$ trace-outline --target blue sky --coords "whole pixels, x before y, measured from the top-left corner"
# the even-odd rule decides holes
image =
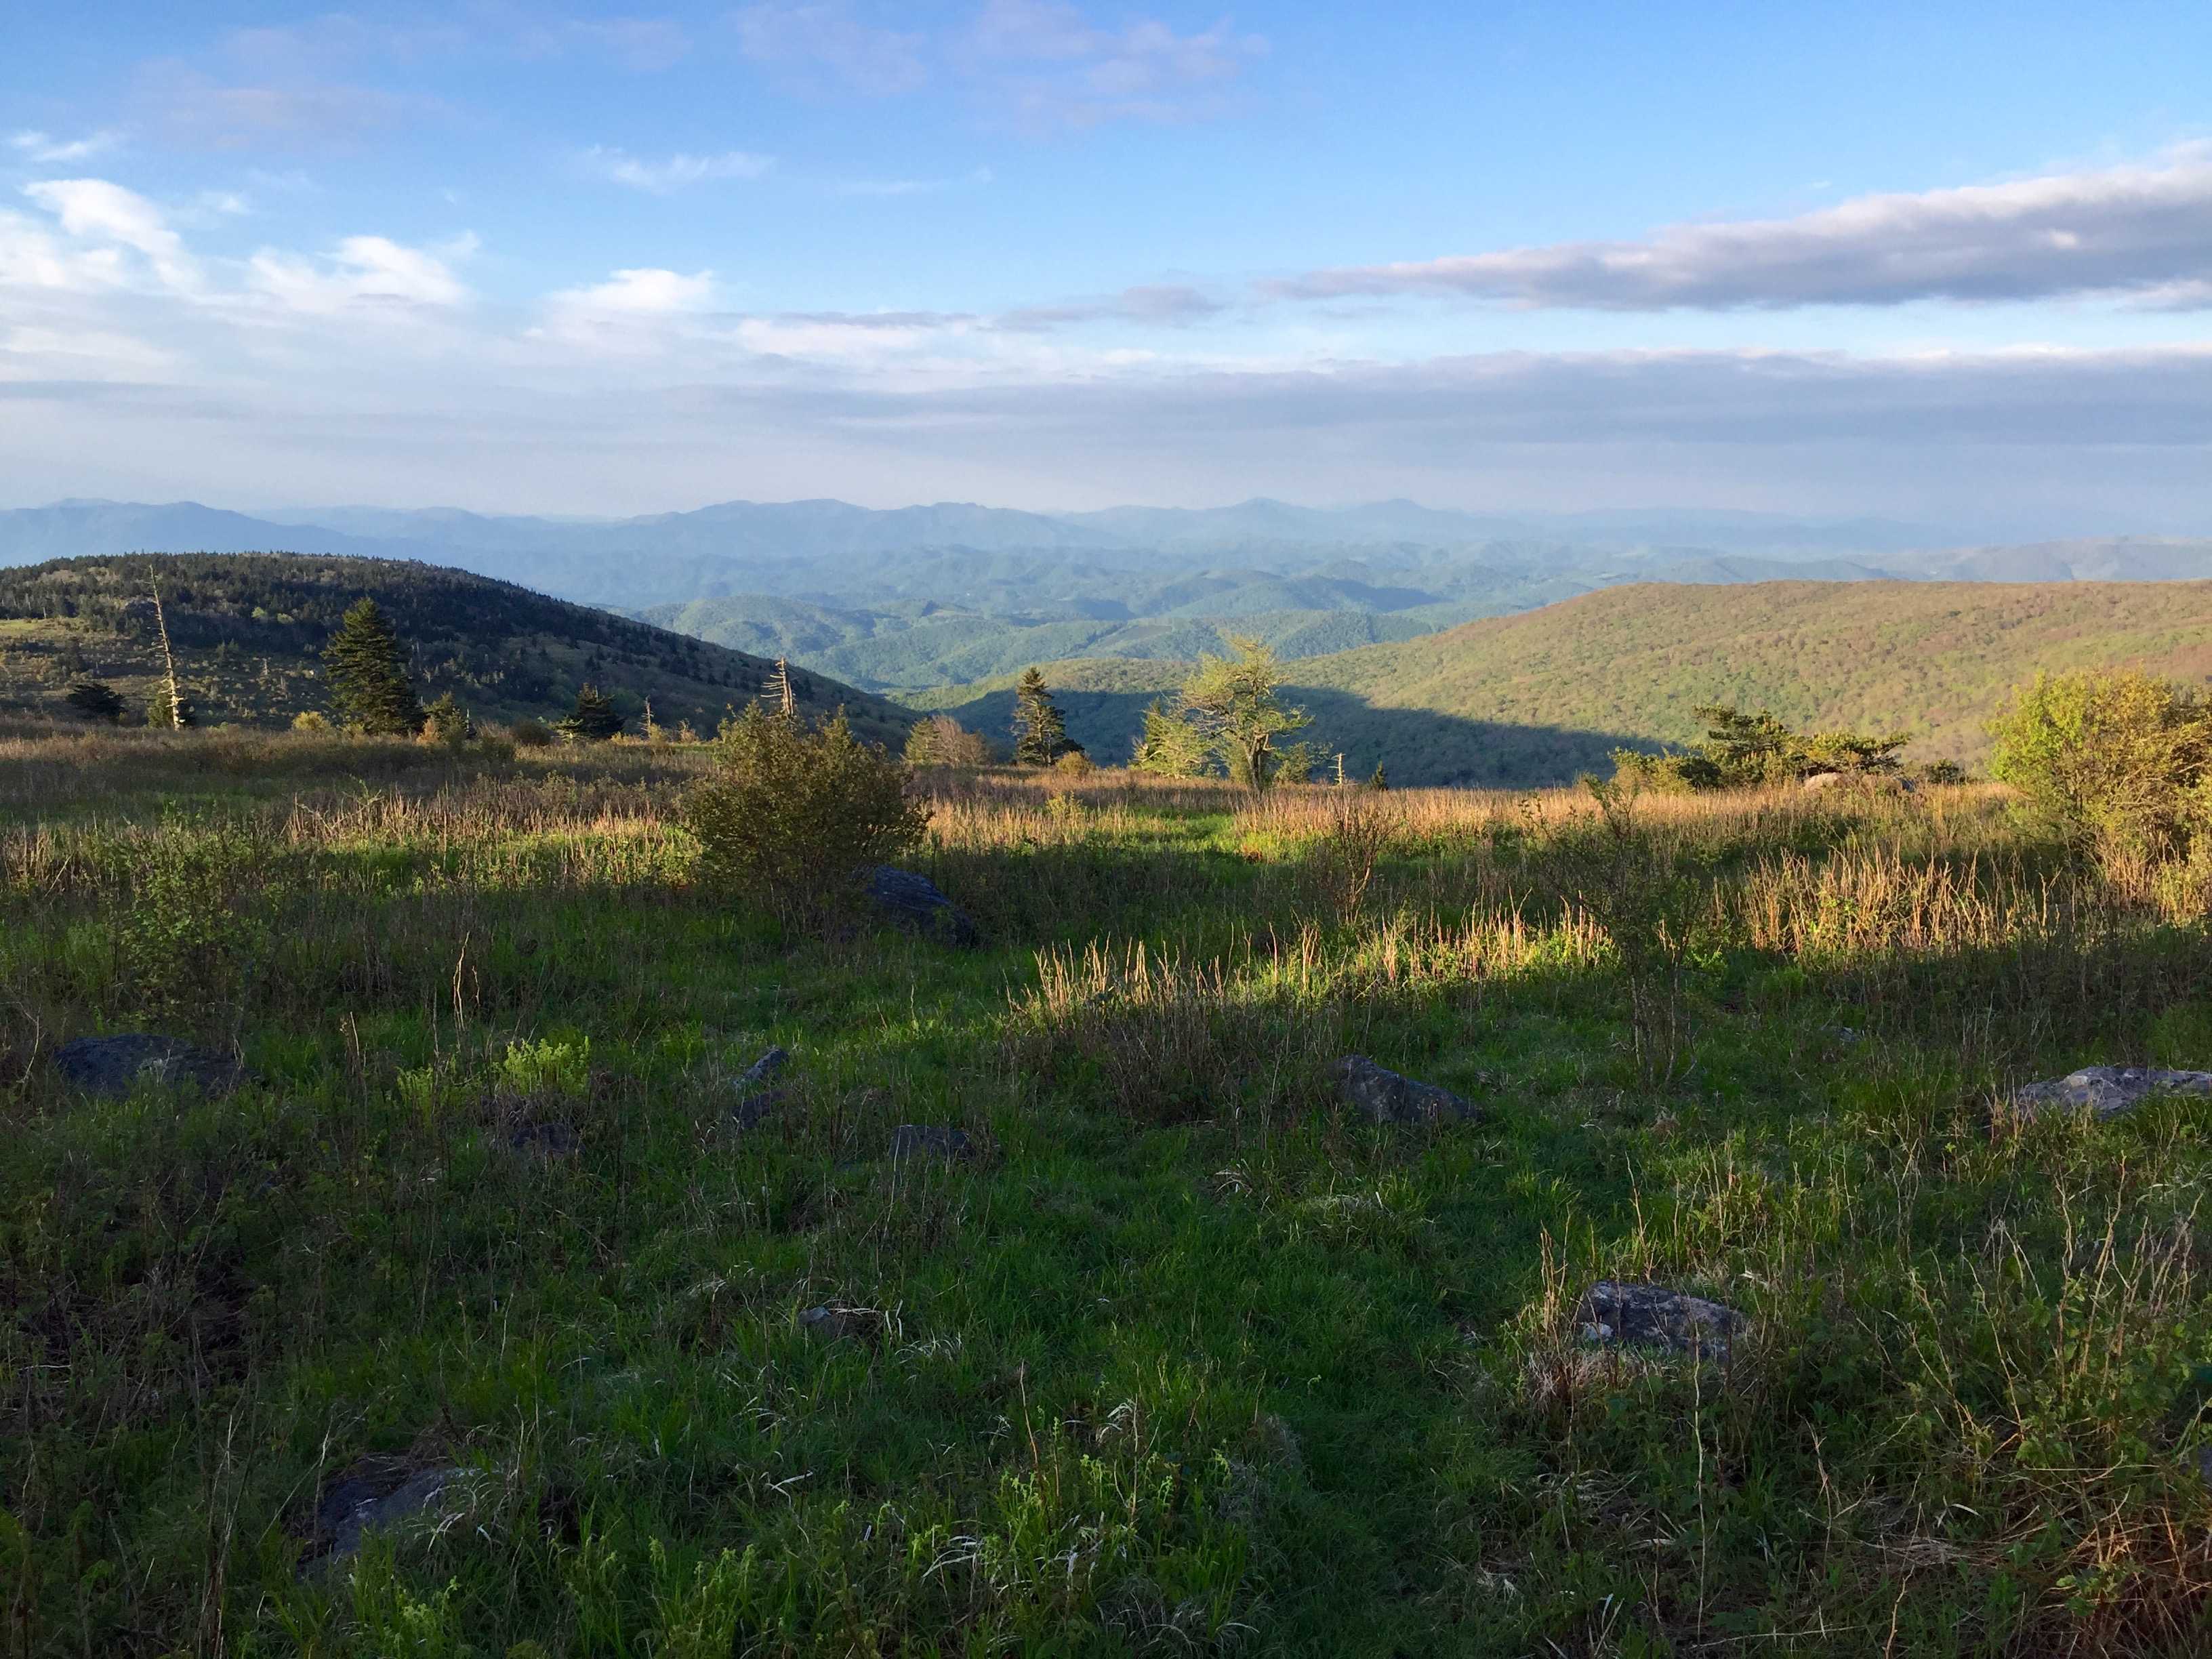
[[[0,60],[0,500],[91,494],[278,506],[348,501],[595,514],[826,494],[877,505],[952,498],[1035,507],[1412,495],[1484,508],[1714,505],[1925,517],[1995,528],[2212,529],[2212,7],[2014,6],[1107,6],[1060,0],[892,6],[854,0],[756,0],[756,3],[627,10],[508,3],[325,11],[273,5],[9,7]]]

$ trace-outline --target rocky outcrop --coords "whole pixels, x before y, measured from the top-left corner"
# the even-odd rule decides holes
[[[1605,1344],[1660,1348],[1668,1352],[1724,1359],[1744,1325],[1742,1316],[1722,1304],[1660,1285],[1607,1280],[1597,1283],[1585,1295],[1576,1313],[1577,1328],[1585,1340]]]
[[[868,896],[878,915],[908,931],[948,945],[968,949],[980,944],[980,933],[972,920],[926,877],[888,866],[878,866],[872,872]]]
[[[54,1067],[68,1083],[90,1095],[121,1099],[143,1083],[167,1088],[194,1086],[212,1097],[229,1093],[249,1078],[236,1055],[196,1046],[169,1036],[143,1033],[82,1037],[63,1045],[53,1055]]]
[[[2102,1120],[2130,1112],[2145,1100],[2158,1094],[2212,1095],[2212,1073],[2129,1066],[2101,1066],[2084,1068],[2060,1079],[2032,1083],[2018,1090],[2013,1097],[2015,1106],[2032,1113],[2087,1109]]]
[[[1394,1073],[1363,1055],[1351,1054],[1340,1059],[1334,1068],[1340,1095],[1364,1117],[1371,1122],[1403,1125],[1473,1120],[1479,1115],[1474,1104],[1447,1089]]]

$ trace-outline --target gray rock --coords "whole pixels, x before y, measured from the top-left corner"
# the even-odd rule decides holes
[[[196,1086],[211,1097],[230,1093],[249,1076],[236,1056],[195,1046],[175,1038],[149,1034],[122,1034],[112,1036],[81,1037],[62,1046],[54,1054],[54,1066],[67,1082],[88,1093],[107,1098],[124,1098],[143,1082],[164,1087]]]
[[[878,866],[872,871],[868,895],[878,911],[887,920],[921,936],[966,949],[980,944],[980,933],[973,921],[926,877],[888,866]]]
[[[2212,1095],[2212,1073],[2105,1066],[2084,1068],[2061,1079],[2034,1083],[2024,1086],[2013,1096],[2015,1105],[2031,1112],[2078,1110],[2086,1108],[2104,1120],[2130,1111],[2145,1099],[2158,1094]]]
[[[1674,1352],[1697,1354],[1724,1359],[1744,1322],[1741,1315],[1721,1304],[1655,1285],[1601,1281],[1587,1292],[1575,1315],[1577,1326],[1584,1340],[1609,1344],[1656,1347]]]
[[[510,1132],[506,1141],[510,1150],[527,1157],[546,1160],[573,1156],[580,1150],[581,1137],[574,1127],[562,1121],[526,1122]]]
[[[962,1130],[944,1126],[901,1125],[893,1129],[890,1153],[894,1160],[931,1156],[949,1161],[973,1157],[974,1150],[969,1137]]]
[[[883,1316],[878,1310],[837,1305],[823,1305],[803,1310],[799,1316],[799,1325],[811,1338],[827,1343],[845,1340],[866,1340],[876,1335],[883,1328]]]
[[[1340,1059],[1334,1068],[1340,1095],[1368,1121],[1377,1123],[1406,1124],[1472,1120],[1478,1116],[1477,1108],[1463,1097],[1440,1086],[1410,1079],[1383,1067],[1363,1055],[1351,1054]]]
[[[740,1097],[726,1115],[726,1121],[740,1131],[750,1130],[780,1108],[787,1097],[788,1091],[766,1087],[784,1068],[789,1059],[788,1052],[781,1047],[772,1047],[732,1082]]]
[[[396,1528],[451,1509],[448,1494],[458,1496],[468,1472],[453,1466],[413,1470],[394,1459],[364,1459],[327,1488],[315,1511],[317,1536],[327,1546],[312,1565],[320,1566],[356,1554],[369,1532]]]

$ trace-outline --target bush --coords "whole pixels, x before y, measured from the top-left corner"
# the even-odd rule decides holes
[[[1073,777],[1087,776],[1099,769],[1097,765],[1080,748],[1072,749],[1058,757],[1052,763],[1052,770],[1064,776]]]
[[[911,793],[911,774],[896,758],[854,736],[842,713],[820,727],[753,705],[722,726],[714,775],[692,788],[684,799],[682,820],[700,845],[699,872],[706,881],[749,896],[787,919],[819,927],[856,908],[872,866],[888,861],[920,840],[928,813]]]
[[[422,740],[452,749],[460,748],[476,734],[473,722],[467,711],[459,705],[451,692],[446,692],[427,707],[422,730]]]
[[[301,711],[291,720],[291,728],[296,732],[315,733],[327,732],[332,728],[327,717],[319,712],[312,709]]]
[[[1707,726],[1706,735],[1689,751],[1655,755],[1625,749],[1613,750],[1617,781],[1630,790],[1679,793],[1772,787],[1830,772],[1858,778],[1894,775],[1900,769],[1897,752],[1907,740],[1902,734],[1875,735],[1840,731],[1801,735],[1767,711],[1748,715],[1729,705],[1710,705],[1692,711]]]
[[[994,757],[988,741],[980,734],[965,729],[949,715],[939,714],[919,721],[909,732],[904,752],[905,763],[911,767],[981,768],[992,764]]]
[[[2031,816],[2113,872],[2178,861],[2212,836],[2212,716],[2196,692],[2130,670],[2040,675],[2032,686],[2018,690],[2008,711],[1993,723],[1992,775],[2021,791]]]
[[[526,717],[511,723],[507,735],[517,748],[540,748],[550,745],[554,740],[554,733],[546,722]]]

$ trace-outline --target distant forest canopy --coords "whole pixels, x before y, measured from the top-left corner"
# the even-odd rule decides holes
[[[348,606],[366,595],[383,607],[407,651],[409,672],[425,702],[447,691],[480,720],[552,719],[567,713],[583,684],[596,683],[634,729],[649,699],[656,722],[712,733],[727,709],[760,696],[774,663],[501,581],[413,561],[260,553],[255,554],[148,554],[62,560],[0,571],[0,705],[60,713],[71,683],[84,678],[111,683],[135,710],[160,669],[153,592],[157,583],[172,641],[201,720],[281,725],[303,711],[329,712],[320,656]],[[858,731],[876,740],[900,744],[915,718],[905,711],[800,667],[791,680],[802,708],[825,714],[844,705]]]
[[[2054,584],[1768,582],[1732,586],[1646,585],[1607,589],[1535,611],[1479,622],[1448,632],[1288,663],[1284,696],[1314,715],[1307,737],[1324,760],[1343,750],[1348,772],[1363,776],[1382,763],[1394,782],[1519,787],[1611,772],[1614,748],[1655,751],[1696,741],[1705,729],[1696,710],[1713,702],[1773,714],[1797,728],[1904,732],[1907,760],[1981,766],[1989,753],[1988,722],[2039,671],[2128,665],[2188,685],[2212,683],[2212,582]],[[1182,683],[1187,663],[1108,659],[1044,665],[1071,735],[1103,764],[1125,762],[1151,698]],[[1012,713],[1012,675],[903,697],[903,702],[994,734]]]

